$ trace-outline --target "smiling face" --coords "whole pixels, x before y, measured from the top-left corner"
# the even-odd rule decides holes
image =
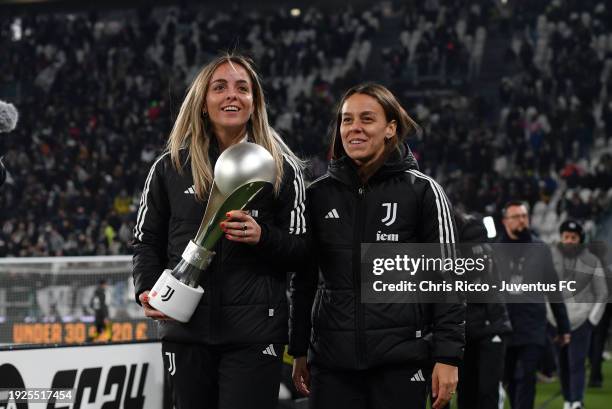
[[[236,63],[222,63],[214,72],[208,86],[204,111],[209,117],[214,132],[218,134],[221,132],[235,132],[245,127],[254,109],[253,99],[252,82],[250,77],[245,68]]]
[[[342,106],[340,132],[343,147],[348,156],[359,166],[370,164],[376,162],[382,158],[386,149],[385,138],[392,138],[396,131],[396,121],[388,122],[383,108],[377,100],[369,95],[356,93],[346,99]]]

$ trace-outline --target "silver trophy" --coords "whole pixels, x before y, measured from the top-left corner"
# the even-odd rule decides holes
[[[204,291],[199,284],[200,276],[210,264],[215,253],[211,250],[223,234],[220,224],[228,211],[243,209],[267,183],[273,184],[276,177],[276,167],[272,155],[263,147],[254,143],[244,142],[229,147],[219,156],[214,169],[214,179],[203,219],[195,238],[189,242],[182,255],[182,259],[173,270],[165,269],[149,294],[150,305],[167,316],[181,322],[188,322],[199,302]]]

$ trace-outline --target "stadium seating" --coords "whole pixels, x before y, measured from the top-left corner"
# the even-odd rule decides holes
[[[264,79],[271,121],[298,153],[310,160],[311,178],[326,171],[328,130],[335,103],[344,90],[367,77],[390,84],[425,131],[409,140],[422,169],[437,178],[445,187],[453,203],[467,210],[497,216],[501,205],[510,198],[522,197],[534,205],[534,226],[546,240],[555,240],[556,225],[567,216],[590,220],[586,227],[594,233],[597,219],[612,203],[612,106],[610,81],[612,66],[612,8],[586,1],[568,10],[564,3],[526,2],[516,6],[510,35],[499,34],[499,10],[486,1],[465,9],[459,0],[434,8],[420,2],[413,9],[400,4],[386,11],[378,5],[331,14],[313,7],[297,13],[286,8],[221,11],[195,6],[130,11],[63,14],[38,13],[0,18],[0,46],[9,58],[0,58],[0,97],[12,97],[22,112],[18,129],[0,141],[0,152],[5,152],[9,178],[0,191],[0,256],[128,254],[138,199],[150,164],[162,148],[187,85],[204,61],[221,49],[244,49],[254,56]],[[506,45],[506,74],[492,83],[483,79],[492,68],[481,64],[499,41]],[[387,71],[380,70],[378,62],[386,62]]]

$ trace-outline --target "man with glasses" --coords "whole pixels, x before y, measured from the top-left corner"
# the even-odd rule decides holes
[[[506,354],[505,381],[510,402],[512,409],[532,409],[534,404],[537,366],[542,356],[546,340],[546,329],[547,321],[544,295],[530,293],[528,303],[509,303],[507,307],[513,329]],[[532,234],[529,223],[529,215],[527,205],[520,201],[510,201],[504,207],[502,213],[503,228],[499,242],[516,245],[499,247],[496,256],[501,275],[508,283],[557,283],[557,278],[550,250],[541,240]],[[564,346],[570,342],[569,323],[566,308],[563,303],[552,303],[551,307],[557,324],[558,334],[554,341]]]

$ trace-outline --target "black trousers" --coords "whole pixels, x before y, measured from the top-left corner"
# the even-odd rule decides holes
[[[571,332],[571,342],[567,345],[561,348],[557,344],[556,348],[559,358],[559,372],[564,400],[568,402],[583,402],[584,398],[585,381],[586,375],[585,363],[589,348],[593,326],[587,321]]]
[[[282,364],[283,344],[262,344],[223,346],[210,346],[199,344],[176,343],[164,341],[162,345],[162,351],[167,380],[169,381],[173,402],[176,409],[275,409],[277,405]]]
[[[494,335],[478,340],[468,340],[465,349],[463,362],[459,369],[459,377],[457,402],[459,409],[499,409],[499,388],[504,374],[504,359],[507,341],[503,336]]]
[[[535,400],[536,378],[536,371],[544,350],[543,345],[531,344],[526,345],[510,346],[507,348],[505,364],[506,366],[504,376],[511,408],[514,409],[533,409]]]
[[[95,322],[94,322],[98,336],[102,334],[105,331],[106,327],[105,319],[106,319],[105,315],[96,313],[95,316]]]
[[[429,370],[403,365],[389,365],[366,370],[335,370],[313,365],[311,369],[311,393],[309,401],[309,409],[336,409],[340,408],[363,409],[425,409],[427,396],[431,379]]]
[[[590,355],[591,370],[590,377],[590,382],[597,383],[603,382],[602,365],[603,357],[602,357],[608,337],[610,324],[612,319],[612,303],[608,303],[602,318],[594,330],[591,338]]]

